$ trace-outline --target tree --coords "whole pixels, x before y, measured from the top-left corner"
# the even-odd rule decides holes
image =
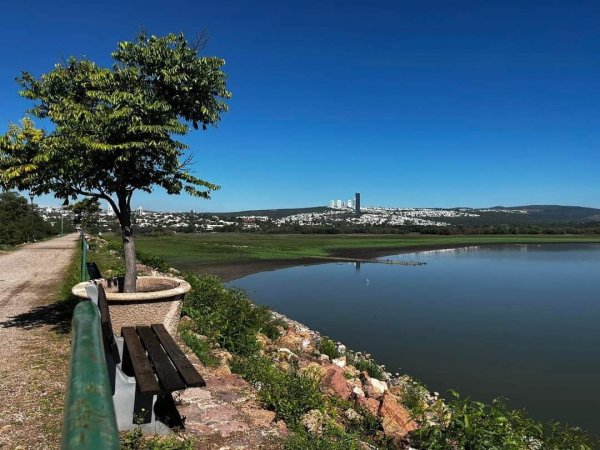
[[[121,229],[126,265],[125,292],[135,292],[135,249],[131,217],[131,201],[133,193],[138,190],[149,192],[156,186],[162,187],[168,194],[175,195],[185,192],[195,197],[206,198],[219,187],[197,177],[190,172],[191,155],[187,146],[173,137],[188,134],[190,127],[204,129],[219,122],[221,113],[228,110],[225,102],[231,95],[226,88],[226,76],[222,69],[225,60],[214,57],[199,57],[200,42],[190,45],[183,34],[158,37],[140,33],[135,42],[121,42],[111,57],[116,61],[111,68],[102,68],[90,60],[70,58],[39,78],[24,71],[17,80],[23,88],[21,95],[36,102],[29,113],[38,118],[51,120],[55,127],[49,132],[36,129],[32,120],[27,116],[19,126],[12,124],[0,141],[0,178],[5,187],[31,191],[36,195],[52,193],[67,204],[83,195],[108,201],[117,216]]]
[[[52,234],[52,227],[34,210],[32,210],[28,200],[14,192],[2,192],[0,195],[0,244],[5,245],[15,245],[25,242],[30,237],[34,239],[48,236]]]
[[[98,199],[94,197],[88,197],[70,206],[70,210],[74,213],[73,223],[80,226],[83,231],[85,231],[97,225],[99,220],[99,215],[101,208]]]

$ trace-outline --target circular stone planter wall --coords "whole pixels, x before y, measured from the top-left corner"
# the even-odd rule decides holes
[[[98,280],[105,288],[113,330],[118,335],[123,326],[149,325],[162,322],[171,335],[176,335],[179,322],[183,299],[186,293],[192,288],[186,281],[180,279],[165,277],[138,277],[136,282],[137,288],[137,293],[118,293],[115,284],[109,287],[106,280]],[[72,288],[72,293],[79,298],[88,298],[85,291],[85,286],[90,282],[82,282]]]

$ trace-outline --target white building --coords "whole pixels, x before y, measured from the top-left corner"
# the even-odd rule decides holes
[[[330,203],[330,208],[335,208],[335,200],[331,200]]]
[[[352,208],[354,207],[354,203],[353,199],[349,199],[347,202],[347,207]]]
[[[336,207],[338,208],[342,208],[343,206],[343,201],[339,199],[336,202]]]

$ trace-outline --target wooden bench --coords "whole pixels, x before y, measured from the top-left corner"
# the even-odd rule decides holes
[[[171,393],[191,387],[204,387],[206,383],[162,324],[122,327],[120,338],[114,334],[105,293],[103,286],[90,283],[86,290],[93,302],[96,298],[100,314],[101,325],[106,357],[112,388],[118,427],[120,431],[132,429],[140,425],[146,432],[157,433],[168,432],[168,427],[157,418],[157,412],[168,417],[168,425],[182,426],[183,422],[174,405]]]

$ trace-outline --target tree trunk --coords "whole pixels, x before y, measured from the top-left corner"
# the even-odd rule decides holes
[[[136,254],[131,221],[131,214],[130,205],[126,193],[122,193],[118,198],[120,214],[118,216],[121,227],[125,264],[125,272],[124,293],[132,293],[136,292],[136,279],[137,275],[136,264]]]
[[[124,292],[131,293],[136,292],[136,277],[137,273],[136,266],[136,254],[133,233],[131,226],[124,226],[122,229],[122,235],[125,265],[125,275]]]

